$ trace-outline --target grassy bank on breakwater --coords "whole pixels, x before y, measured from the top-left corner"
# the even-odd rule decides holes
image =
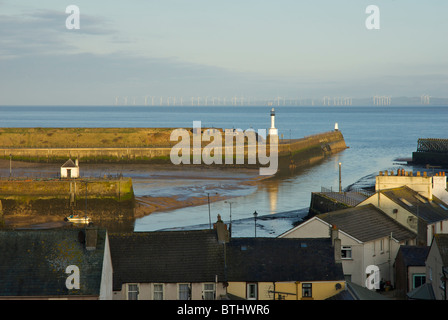
[[[69,158],[75,158],[84,163],[154,163],[167,164],[171,163],[170,154],[172,147],[176,145],[178,141],[170,141],[170,135],[174,128],[0,128],[0,158],[18,161],[55,163],[64,161]],[[278,146],[278,151],[280,162],[296,165],[306,162],[311,158],[321,157],[341,151],[347,148],[341,131],[336,130],[312,135],[299,139],[286,140],[280,139]],[[246,137],[244,149],[245,166],[254,166],[247,163],[247,158],[250,148],[249,141]],[[202,141],[202,147],[207,146],[209,142]],[[233,150],[234,158],[237,152],[235,144]],[[223,146],[222,155],[225,156],[225,146]],[[188,132],[193,136],[193,131],[191,127]],[[214,129],[221,132],[221,129]],[[191,147],[191,157],[193,152]]]

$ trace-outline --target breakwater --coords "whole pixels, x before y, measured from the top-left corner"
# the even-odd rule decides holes
[[[0,158],[18,161],[41,162],[53,163],[62,162],[69,158],[77,158],[82,163],[171,163],[170,155],[172,148],[179,142],[170,140],[170,135],[174,129],[168,128],[0,128]],[[342,133],[336,130],[308,136],[300,139],[279,139],[278,148],[279,164],[300,165],[316,158],[321,158],[327,155],[341,151],[347,148]],[[243,149],[246,160],[251,148],[250,141],[246,138]],[[207,146],[207,142],[201,141],[201,148]],[[226,147],[222,146],[222,155],[226,154]],[[232,150],[234,155],[238,153],[235,145]],[[193,136],[193,127],[188,131]],[[269,149],[269,139],[266,145]],[[208,129],[203,127],[203,131]],[[221,129],[211,129],[221,131]]]

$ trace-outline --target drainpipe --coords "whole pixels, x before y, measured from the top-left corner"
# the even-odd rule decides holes
[[[447,275],[448,271],[447,267],[444,267],[443,265],[442,269],[444,285],[444,300],[447,300]]]

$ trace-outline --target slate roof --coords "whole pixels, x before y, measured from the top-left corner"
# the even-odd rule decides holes
[[[121,290],[122,283],[141,283],[162,282],[166,283],[189,282],[214,282],[217,274],[219,282],[224,280],[224,250],[223,245],[218,243],[216,230],[193,230],[191,231],[138,232],[123,234],[110,234],[109,237],[114,274],[113,279],[113,291]]]
[[[70,159],[66,161],[61,167],[66,168],[75,168],[77,167],[73,161],[71,160],[73,159]]]
[[[425,264],[426,258],[430,248],[429,246],[421,246],[401,245],[398,254],[402,254],[403,263],[405,267],[414,266],[425,266]]]
[[[390,236],[391,232],[393,238],[402,241],[415,238],[416,234],[403,226],[390,217],[385,213],[371,204],[330,212],[323,214],[317,215],[318,218],[330,224],[335,226],[340,230],[361,241],[366,242]]]
[[[19,297],[62,296],[99,296],[105,245],[106,231],[101,229],[97,230],[97,250],[86,250],[84,242],[85,234],[83,229],[47,229],[45,230],[0,230],[0,296]],[[64,272],[69,265],[77,265],[80,272],[80,289],[68,290],[65,283],[69,274]]]
[[[431,201],[422,196],[417,192],[406,186],[403,187],[388,189],[380,191],[380,192],[399,205],[410,212],[429,223],[432,223],[448,219],[448,204],[446,204],[435,196],[433,196],[433,200]]]
[[[337,294],[333,296],[326,299],[327,300],[392,300],[385,296],[384,296],[377,292],[348,281],[346,283],[346,289],[341,291]]]
[[[411,291],[412,292],[406,293],[409,298],[409,299],[422,300],[435,300],[435,295],[432,286],[432,284],[427,282],[416,288]]]
[[[267,281],[344,281],[344,277],[341,263],[335,263],[334,249],[329,238],[298,239],[292,238],[234,238],[226,245],[227,257],[228,281],[252,281],[256,282]]]

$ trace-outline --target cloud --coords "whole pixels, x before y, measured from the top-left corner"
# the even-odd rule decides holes
[[[72,36],[75,31],[66,29],[65,22],[68,16],[65,12],[61,12],[52,10],[39,10],[13,15],[0,15],[0,55],[3,59],[40,54],[68,53],[79,49]],[[111,27],[111,23],[103,18],[82,14],[82,26],[74,35],[78,40],[82,37],[101,36],[116,36],[117,32]]]

